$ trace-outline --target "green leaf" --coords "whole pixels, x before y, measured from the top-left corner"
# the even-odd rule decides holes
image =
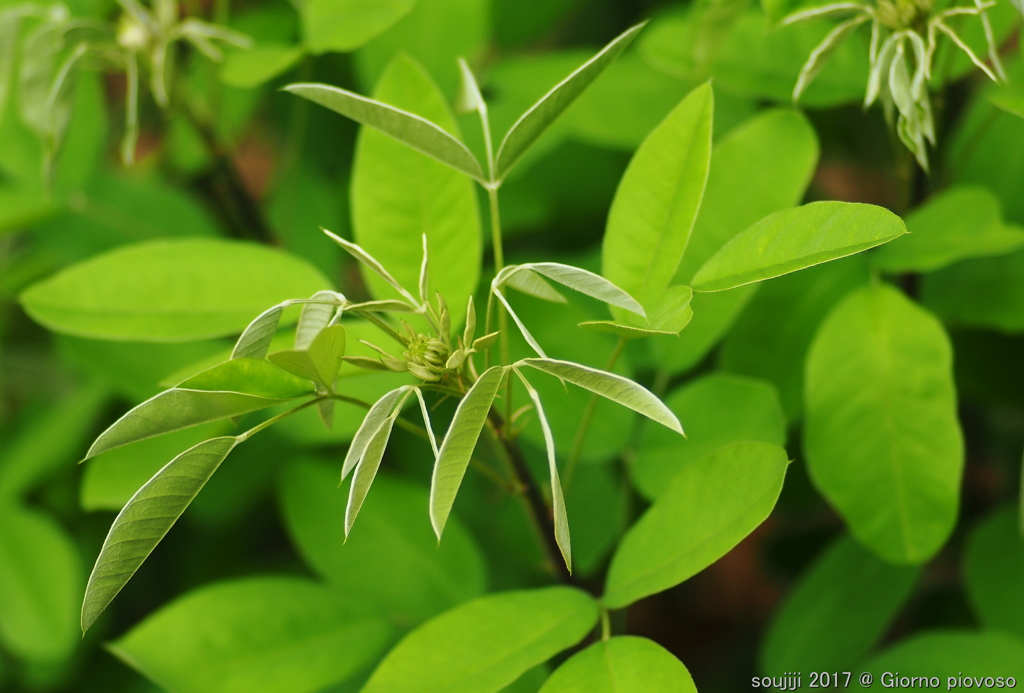
[[[652,343],[652,351],[659,369],[668,373],[684,372],[696,366],[731,328],[734,322],[763,284],[752,284],[721,292],[693,294],[689,307],[694,317],[686,326],[685,340],[657,340]]]
[[[921,563],[935,554],[946,541],[956,521],[960,481],[964,458],[963,440],[958,420],[950,343],[939,321],[892,288],[881,284],[854,292],[834,308],[818,331],[807,358],[806,372],[804,445],[810,474],[816,486],[845,519],[853,536],[885,559],[897,563]]]
[[[527,272],[541,275],[557,283],[613,306],[617,306],[645,318],[644,309],[632,296],[605,278],[583,269],[559,263],[546,262],[507,266],[495,279],[492,286],[499,287],[523,272]],[[528,280],[514,287],[536,297],[563,303],[564,299],[558,292],[548,293],[538,287],[547,285]]]
[[[354,239],[388,269],[400,285],[413,288],[419,285],[423,256],[423,235],[427,237],[429,261],[427,279],[428,297],[439,291],[451,305],[463,305],[477,287],[482,255],[482,237],[476,193],[473,183],[458,173],[378,132],[363,127],[357,141],[351,192]],[[422,68],[404,55],[391,62],[374,91],[374,98],[410,112],[458,136],[457,126],[441,92]],[[363,272],[371,292],[375,298],[394,298],[394,293],[379,278]]]
[[[439,541],[471,457],[480,437],[491,407],[506,373],[506,367],[494,366],[483,373],[459,403],[448,431],[441,445],[434,467],[431,482],[430,505],[430,518],[435,533]]]
[[[194,590],[152,615],[109,647],[115,655],[163,688],[200,693],[314,693],[357,674],[378,657],[394,636],[391,625],[350,596],[298,577],[272,577],[266,576],[223,582]]]
[[[901,219],[884,208],[871,205],[839,202],[817,202],[774,214],[762,220],[734,238],[703,266],[694,278],[692,285],[695,291],[719,291],[778,276],[856,253],[889,241],[905,233],[906,229]]]
[[[239,437],[225,436],[212,439],[196,445],[177,456],[165,466],[133,496],[117,516],[105,540],[89,579],[82,607],[81,623],[82,631],[87,631],[134,574],[174,524],[238,442]]]
[[[968,541],[965,562],[965,579],[967,595],[980,622],[986,627],[1011,633],[1019,638],[1024,638],[1024,605],[1019,598],[1019,587],[1024,576],[1024,539],[1021,534],[1016,508],[1005,507],[987,518],[973,530]]]
[[[602,273],[612,281],[639,298],[645,306],[651,306],[661,295],[676,273],[698,212],[708,176],[711,153],[713,93],[709,82],[696,89],[679,104],[644,141],[632,159],[620,183],[612,204],[602,248]]]
[[[307,350],[323,329],[329,325],[344,300],[340,295],[332,291],[326,291],[315,294],[311,299],[318,302],[304,303],[301,312],[296,328],[294,348],[298,350]]]
[[[899,672],[899,676],[940,677],[940,685],[951,690],[966,690],[967,686],[954,682],[954,688],[948,688],[950,677],[981,677],[982,682],[986,676],[1014,677],[1018,685],[1024,677],[1024,644],[1017,638],[998,632],[957,630],[949,629],[921,633],[900,642],[859,668],[872,672],[878,681],[884,672]],[[983,688],[983,684],[971,680],[970,687]]]
[[[269,362],[255,359],[237,358],[223,363],[184,381],[177,387],[163,392],[133,408],[104,431],[93,443],[84,459],[88,459],[114,448],[165,433],[213,421],[229,418],[275,405],[291,399],[313,394],[313,389],[309,383],[286,373]]]
[[[856,16],[840,23],[830,30],[817,46],[811,51],[798,76],[797,81],[793,89],[793,102],[798,101],[803,92],[817,76],[842,43],[862,24],[871,19],[871,15],[861,13]],[[852,8],[848,7],[842,8],[847,12],[857,7]]]
[[[231,358],[250,358],[261,359],[266,357],[267,352],[274,337],[283,313],[285,304],[279,304],[268,309],[256,317],[245,329],[237,341],[231,353]]]
[[[470,693],[497,692],[518,678],[521,674],[581,640],[598,620],[598,607],[592,597],[578,589],[566,587],[550,587],[537,589],[491,594],[463,604],[422,625],[407,636],[386,656],[363,689],[364,693]]]
[[[649,693],[697,693],[697,689],[687,669],[676,657],[656,643],[648,639],[634,636],[617,636],[604,641],[595,643],[567,660],[549,677],[539,693],[626,693],[631,691]]]
[[[341,358],[345,353],[346,335],[344,327],[337,324],[322,329],[306,350],[290,350],[269,354],[268,360],[285,371],[317,383],[327,390],[332,390],[336,378],[342,362]]]
[[[220,80],[229,86],[244,89],[252,89],[260,86],[292,68],[305,55],[302,47],[281,43],[261,43],[250,50],[232,52],[225,59],[220,70]]]
[[[565,501],[557,467],[556,450],[550,425],[544,411],[540,396],[521,373],[517,372],[529,395],[536,411],[543,433],[548,461],[552,503],[552,512],[556,541],[566,566],[571,575],[572,569],[572,559],[570,535]]]
[[[421,484],[404,481],[382,474],[374,481],[374,489],[359,513],[359,529],[345,539],[345,493],[336,486],[337,473],[333,466],[307,461],[304,457],[285,467],[279,488],[286,527],[299,553],[316,572],[340,591],[377,608],[400,624],[417,624],[438,613],[483,593],[486,580],[484,560],[472,537],[457,517],[450,518],[445,530],[445,541],[439,545],[424,516],[429,494]]]
[[[319,104],[359,123],[375,129],[481,182],[486,180],[479,163],[465,145],[438,125],[412,113],[340,88],[321,84],[291,84],[285,90]]]
[[[922,303],[949,324],[993,329],[1014,333],[1024,331],[1024,249],[1002,257],[967,260],[925,276],[921,284]]]
[[[774,618],[762,646],[761,669],[771,677],[799,671],[828,671],[849,669],[880,640],[910,595],[920,571],[916,567],[897,566],[884,562],[852,540],[845,537],[832,543],[811,565],[792,589]]]
[[[70,657],[80,642],[76,625],[76,609],[83,571],[77,547],[62,527],[47,515],[18,506],[5,499],[0,509],[0,640],[11,655],[33,662],[56,664]]]
[[[529,358],[518,361],[515,366],[528,366],[572,383],[639,413],[682,435],[682,428],[677,418],[658,398],[645,388],[631,380],[618,375],[570,362],[544,358]]]
[[[345,530],[346,538],[351,532],[356,518],[365,500],[371,486],[376,476],[395,422],[408,397],[413,393],[407,389],[390,414],[381,424],[367,445],[354,470],[345,516]]]
[[[689,286],[673,286],[665,289],[653,300],[654,306],[649,317],[645,319],[631,318],[633,322],[644,323],[643,327],[611,321],[588,321],[579,323],[580,327],[591,330],[607,332],[629,339],[653,336],[675,336],[688,325],[693,316],[693,312],[690,306],[693,294]]]
[[[400,400],[404,402],[403,397],[410,388],[404,385],[386,393],[371,406],[352,440],[345,458],[341,474],[341,483],[345,480],[350,472],[355,468],[366,453],[373,440],[395,410]]]
[[[567,299],[536,273],[521,266],[511,268],[517,271],[508,271],[502,283],[523,293],[545,300],[558,303],[565,303]]]
[[[788,462],[785,450],[775,445],[757,442],[738,442],[718,449],[682,469],[651,507],[626,534],[612,560],[602,601],[609,608],[622,608],[642,598],[670,588],[686,580],[721,558],[768,517],[780,493]]]
[[[300,6],[305,46],[313,53],[336,52],[348,52],[360,47],[385,31],[411,11],[417,0],[309,0]]]
[[[658,498],[681,471],[722,446],[739,441],[756,441],[781,445],[785,442],[786,432],[785,421],[775,389],[768,382],[724,373],[715,373],[692,381],[671,393],[665,403],[679,418],[687,422],[688,436],[684,441],[663,428],[647,427],[642,432],[631,469],[632,480],[642,494],[649,499]]]
[[[872,257],[872,264],[885,272],[931,272],[966,258],[1004,255],[1024,246],[1024,229],[1002,225],[999,201],[988,189],[968,186],[955,186],[944,191],[910,214],[906,221],[908,234],[880,248]]]
[[[503,180],[514,165],[538,138],[580,95],[601,73],[612,62],[619,56],[632,41],[644,25],[640,24],[628,29],[607,45],[593,57],[556,85],[527,110],[512,126],[506,134],[497,153],[495,177],[499,181]]]
[[[57,332],[93,338],[129,341],[179,342],[218,337],[242,331],[252,317],[271,305],[296,296],[307,296],[329,287],[329,282],[310,264],[285,252],[252,243],[194,238],[148,242],[120,248],[73,266],[25,290],[20,299],[25,310],[38,322]]]

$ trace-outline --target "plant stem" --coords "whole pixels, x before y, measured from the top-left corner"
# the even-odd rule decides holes
[[[563,490],[567,492],[570,485],[576,468],[581,457],[585,440],[600,398],[597,394],[592,394],[585,408],[574,438],[573,444],[566,464],[563,483]],[[619,338],[604,368],[607,372],[612,369],[623,352],[626,342],[624,336]]]
[[[487,186],[490,212],[491,231],[496,275],[504,268],[504,260],[501,233],[500,213],[498,195],[498,184],[494,183]],[[508,318],[503,306],[497,305],[501,363],[505,364],[509,363]],[[513,379],[508,377],[506,386],[505,407],[505,418],[510,420],[513,406]],[[489,297],[489,305],[488,312],[490,309],[491,301]]]
[[[259,424],[245,432],[237,436],[239,443],[244,442],[254,435],[260,432],[286,418],[317,403],[326,398],[322,396],[318,396],[294,408],[277,415]]]

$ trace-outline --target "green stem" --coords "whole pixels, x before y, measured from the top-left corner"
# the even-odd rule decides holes
[[[576,468],[581,457],[585,440],[600,398],[597,394],[593,394],[586,405],[578,428],[576,432],[565,469],[563,484],[563,490],[567,492],[570,485]],[[625,337],[620,336],[603,370],[609,371],[613,368],[623,352],[626,342]]]
[[[236,437],[239,443],[244,442],[254,435],[290,416],[317,403],[327,397],[318,396],[294,408],[273,417],[261,423]]]
[[[496,276],[504,267],[504,260],[501,233],[500,215],[497,184],[493,183],[487,187],[490,211],[492,242]],[[497,305],[501,363],[509,364],[508,316],[502,305]],[[513,378],[508,378],[506,386],[505,407],[505,418],[510,420],[512,411]],[[491,303],[489,297],[489,312]]]
[[[611,627],[609,613],[608,609],[602,608],[600,616],[601,628],[601,641],[607,642],[611,636]]]
[[[360,316],[372,323],[404,347],[407,346],[406,341],[385,322],[375,314],[370,312],[364,312],[356,311]]]

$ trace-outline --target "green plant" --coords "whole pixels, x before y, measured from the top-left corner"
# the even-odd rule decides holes
[[[3,389],[0,435],[0,677],[19,689],[133,690],[129,667],[163,689],[187,691],[422,691],[730,690],[786,685],[788,672],[843,677],[899,671],[965,688],[963,677],[1024,678],[1024,628],[1014,586],[1024,574],[1018,499],[1021,405],[1015,356],[1024,327],[1023,216],[1013,149],[1024,147],[1016,58],[1006,47],[1020,14],[1006,3],[970,7],[702,2],[674,5],[630,29],[572,2],[523,14],[518,25],[494,2],[497,32],[474,34],[479,2],[306,2],[302,7],[261,10],[124,4],[89,10],[115,75],[141,62],[162,117],[137,119],[144,132],[135,146],[132,89],[97,91],[93,72],[47,81],[67,99],[62,148],[20,136],[26,90],[11,89],[0,157],[0,229],[27,231],[0,237],[1,288],[35,322],[56,334],[57,349],[13,309],[0,316]],[[0,20],[0,75],[25,72],[34,31],[66,32],[81,7],[19,5]],[[516,54],[564,36],[551,22],[574,11],[614,39],[597,53]],[[106,104],[119,109],[138,159],[131,177],[94,149]],[[222,56],[169,47],[185,28],[252,47]],[[864,86],[898,110],[897,143],[860,108]],[[145,41],[115,40],[123,17],[152,29]],[[82,521],[70,492],[87,510],[119,511],[112,523]],[[714,623],[759,636],[758,656]],[[275,175],[268,187],[253,177],[263,153]],[[58,381],[31,370],[34,351]],[[872,43],[852,29],[872,21]],[[778,583],[793,587],[775,609]],[[35,167],[52,160],[46,186]],[[243,138],[233,119],[254,123]]]

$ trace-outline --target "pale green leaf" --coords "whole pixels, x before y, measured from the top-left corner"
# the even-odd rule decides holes
[[[311,302],[303,304],[299,319],[296,328],[294,348],[298,350],[307,350],[320,332],[330,323],[336,312],[344,301],[342,296],[332,291],[319,292],[311,297]]]
[[[939,677],[943,689],[964,691],[969,687],[985,689],[985,677],[993,676],[993,688],[996,676],[1003,677],[1003,685],[1008,688],[1005,677],[1015,678],[1017,686],[1024,677],[1024,644],[1019,639],[1000,632],[946,629],[921,632],[898,643],[870,661],[858,667],[874,674],[876,682],[885,672],[898,673],[900,677]],[[952,689],[948,688],[949,677],[971,678],[971,684],[961,684]]]
[[[402,296],[406,300],[415,305],[416,301],[408,291],[389,272],[382,263],[357,244],[346,240],[323,228],[326,235],[343,248],[363,265],[367,267]]]
[[[444,528],[471,457],[480,437],[491,407],[506,373],[506,367],[494,366],[483,373],[459,403],[448,431],[442,443],[434,466],[431,483],[430,506],[430,517],[436,536],[440,539]]]
[[[543,358],[546,358],[546,354],[535,338],[516,312],[512,308],[508,301],[500,289],[496,289],[492,287],[493,294],[500,302],[511,317],[525,340],[536,353]],[[492,344],[497,335],[495,335],[492,339],[490,334],[480,338],[474,342],[474,349],[481,350]]]
[[[899,217],[884,208],[865,204],[834,202],[817,202],[770,215],[734,238],[703,266],[694,278],[692,285],[695,291],[719,291],[778,276],[856,253],[889,241],[905,233],[905,226]]]
[[[524,385],[532,401],[542,429],[548,461],[552,503],[552,512],[556,541],[567,569],[572,573],[572,559],[570,535],[565,502],[557,467],[556,450],[552,432],[539,395],[522,374],[517,370],[517,374]]]
[[[308,262],[271,247],[246,242],[190,238],[149,242],[119,248],[73,266],[29,288],[21,296],[21,304],[32,317],[46,327],[62,333],[98,339],[167,342],[190,341],[238,333],[266,307],[296,296],[307,296],[329,287],[329,282]]]
[[[875,266],[887,272],[931,272],[967,258],[1004,255],[1024,246],[1024,229],[1002,224],[999,200],[986,188],[967,186],[957,186],[944,191],[910,214],[906,219],[908,234],[881,248],[871,257]]]
[[[583,269],[559,263],[545,262],[543,263],[531,263],[507,268],[509,276],[518,274],[519,268],[541,275],[557,283],[613,306],[617,306],[642,317],[646,317],[643,307],[628,293],[605,278]],[[537,292],[531,292],[537,297]]]
[[[229,86],[244,89],[253,89],[269,81],[293,67],[304,56],[302,47],[279,43],[261,43],[250,50],[232,52],[224,60],[220,70],[220,79]]]
[[[985,627],[1004,631],[1024,640],[1024,605],[1019,596],[1019,590],[1024,578],[1024,540],[1021,533],[1016,507],[1003,507],[974,528],[968,541],[965,559],[965,575],[966,591],[974,612]]]
[[[848,36],[862,24],[871,19],[871,15],[860,12],[857,16],[842,22],[835,26],[810,53],[798,76],[797,81],[793,89],[793,102],[798,101],[803,92],[822,70],[828,61]],[[851,3],[838,3],[835,7],[845,5],[848,11],[850,4],[859,12],[862,6]]]
[[[698,365],[713,347],[727,334],[737,318],[763,285],[759,284],[749,284],[729,291],[693,294],[689,307],[693,317],[686,327],[685,338],[677,340],[657,340],[652,343],[652,351],[660,369],[668,373],[681,373]]]
[[[646,306],[651,307],[674,277],[688,242],[701,202],[708,177],[711,154],[713,95],[709,82],[690,93],[644,141],[630,163],[620,183],[612,204],[602,248],[602,273],[635,296]]]
[[[350,534],[355,521],[378,471],[395,422],[405,402],[412,393],[407,389],[390,414],[381,424],[367,445],[354,470],[345,515],[345,531],[346,537]]]
[[[461,306],[477,288],[482,255],[482,237],[477,198],[473,183],[462,175],[374,130],[363,128],[357,140],[351,191],[354,239],[388,269],[400,285],[412,289],[419,286],[424,265],[424,234],[429,258],[425,280],[429,298],[437,291],[452,305]],[[457,125],[443,95],[423,68],[403,55],[392,61],[374,90],[374,98],[419,116],[458,136]],[[392,298],[395,294],[376,277],[364,273],[371,293],[375,298]]]
[[[415,114],[337,87],[320,84],[291,84],[285,90],[324,106],[359,123],[375,129],[481,182],[485,182],[485,176],[477,160],[464,144],[437,125]]]
[[[572,383],[635,411],[659,423],[680,434],[684,431],[677,418],[658,398],[645,388],[631,380],[618,375],[570,362],[544,358],[528,358],[517,362],[515,366],[528,366]]]
[[[208,585],[188,593],[153,614],[108,648],[128,665],[168,690],[208,693],[315,693],[358,674],[384,652],[393,637],[393,626],[351,596],[299,577],[259,576]]]
[[[313,393],[311,385],[283,371],[267,361],[239,357],[218,365],[183,382],[177,387],[163,392],[131,409],[103,432],[93,443],[85,457],[87,459],[117,447],[165,433],[258,410]]]
[[[643,27],[641,23],[621,34],[593,57],[556,85],[527,110],[512,126],[506,134],[496,156],[496,180],[503,180],[510,170],[535,141],[625,49]]]
[[[0,510],[0,641],[8,652],[28,663],[59,664],[71,656],[79,642],[76,614],[77,601],[81,592],[83,571],[77,547],[70,536],[49,516],[5,500]]]
[[[513,288],[520,292],[545,300],[558,303],[565,303],[566,299],[545,280],[529,269],[519,266],[513,271],[507,271],[503,270],[504,276],[502,283],[506,286]]]
[[[598,620],[598,606],[591,596],[578,589],[560,586],[529,590],[491,594],[460,605],[428,622],[410,633],[386,656],[363,689],[364,693],[468,693],[497,692],[517,679],[521,674],[581,640]]]
[[[336,52],[348,52],[360,47],[385,31],[411,11],[417,0],[307,0],[300,7],[305,46],[313,53]]]
[[[438,613],[483,593],[486,581],[484,560],[472,537],[457,517],[450,518],[446,527],[445,541],[439,545],[424,515],[428,504],[428,492],[422,484],[400,480],[381,473],[374,482],[373,493],[367,498],[360,512],[358,530],[346,538],[344,529],[346,513],[344,491],[336,486],[337,473],[332,465],[315,463],[296,459],[284,469],[280,493],[286,527],[300,555],[316,572],[340,591],[372,605],[402,624],[417,624]]]
[[[399,402],[409,390],[409,386],[402,386],[386,393],[371,406],[352,440],[345,458],[341,474],[341,483],[345,480],[350,472],[354,469],[365,454],[380,429],[384,426]]]
[[[595,643],[575,655],[559,666],[540,689],[540,693],[697,693],[697,689],[687,669],[676,657],[652,640],[634,636],[617,636],[604,641]]]
[[[892,287],[881,285],[858,290],[837,305],[821,325],[808,354],[806,368],[804,445],[812,481],[846,521],[852,535],[885,559],[897,563],[921,563],[935,554],[948,538],[956,522],[964,449],[957,413],[950,342],[939,322]]]
[[[209,440],[192,447],[176,457],[165,466],[131,498],[115,519],[101,549],[89,579],[82,607],[81,624],[83,632],[88,630],[156,547],[238,442],[238,437],[226,436]]]
[[[279,304],[268,309],[256,317],[245,329],[238,339],[231,353],[231,358],[252,358],[261,359],[266,357],[267,352],[276,332],[284,310],[285,304]]]
[[[609,608],[622,608],[642,598],[670,588],[688,579],[723,556],[766,519],[773,508],[780,493],[788,462],[785,450],[775,445],[757,442],[738,442],[718,449],[682,469],[651,507],[626,534],[612,560],[602,601]]]
[[[675,336],[688,325],[693,316],[693,311],[690,306],[693,295],[691,287],[681,286],[666,287],[652,302],[653,304],[648,318],[631,317],[632,323],[639,323],[643,325],[625,324],[614,321],[588,321],[579,323],[580,327],[601,332],[608,332],[629,339],[653,336]]]
[[[670,394],[665,400],[666,404],[679,419],[687,422],[687,437],[684,441],[662,427],[646,427],[639,438],[631,471],[632,481],[639,491],[649,499],[657,499],[681,471],[722,446],[741,441],[755,441],[782,445],[786,438],[785,421],[776,390],[765,381],[719,372],[693,380]]]
[[[610,320],[603,320],[601,321],[585,321],[578,324],[578,326],[587,330],[611,334],[627,339],[636,339],[655,336],[676,336],[676,332],[664,330],[654,330],[635,326]]]
[[[345,353],[346,337],[345,328],[338,323],[320,330],[306,350],[289,350],[270,354],[267,359],[275,365],[293,374],[317,383],[325,389],[332,389],[342,362],[341,358]]]
[[[910,595],[920,571],[914,567],[896,566],[881,560],[848,537],[843,537],[824,550],[791,590],[775,616],[762,645],[761,666],[763,673],[779,677],[788,672],[831,671],[849,669],[880,640]]]

